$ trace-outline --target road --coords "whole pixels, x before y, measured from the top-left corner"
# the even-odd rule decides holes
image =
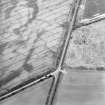
[[[67,70],[67,74],[65,74],[63,79],[60,85],[59,91],[58,91],[56,100],[55,101],[55,105],[105,105],[105,72],[102,71],[102,72],[90,70],[91,71],[81,70],[75,70],[65,69]],[[49,87],[50,89],[51,80],[46,80],[43,82],[38,84],[33,86],[34,87],[29,88],[22,92],[12,97],[7,99],[0,103],[0,105],[44,105],[45,103],[46,97],[48,93]]]

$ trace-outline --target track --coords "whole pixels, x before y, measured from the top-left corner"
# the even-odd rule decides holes
[[[78,10],[81,0],[76,0],[78,1],[74,1],[74,5],[72,9],[71,13],[74,13],[71,15],[70,13],[69,19],[69,23],[67,35],[65,41],[64,39],[64,44],[62,49],[60,58],[57,69],[58,70],[54,71],[58,73],[55,73],[55,77],[56,79],[54,84],[52,88],[51,86],[52,89],[50,94],[51,94],[48,99],[46,105],[53,105],[54,103],[54,102],[58,88],[63,76],[63,65],[65,58],[65,57],[67,50],[70,40],[73,28],[75,24],[76,19],[78,11]]]

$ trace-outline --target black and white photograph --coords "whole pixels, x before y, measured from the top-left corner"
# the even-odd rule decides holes
[[[0,105],[105,105],[105,0],[0,0]]]

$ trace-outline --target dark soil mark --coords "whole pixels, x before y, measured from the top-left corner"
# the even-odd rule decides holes
[[[27,7],[28,5],[28,7],[33,9],[32,18],[30,18],[26,24],[23,26],[26,26],[31,23],[34,21],[32,20],[35,20],[37,16],[37,15],[39,12],[39,8],[37,4],[37,0],[28,0]],[[30,14],[29,13],[29,15],[30,15]]]
[[[23,67],[25,70],[29,72],[33,70],[34,69],[32,65],[30,64],[24,64]]]
[[[0,55],[2,55],[3,51],[4,51],[6,46],[7,46],[8,43],[2,43],[4,44],[0,44]]]

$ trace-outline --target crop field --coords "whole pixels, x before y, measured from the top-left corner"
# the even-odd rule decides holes
[[[56,0],[55,2],[52,0],[45,0],[47,1],[39,0],[0,0],[0,85],[1,89],[11,88],[12,87],[20,83],[29,78],[38,76],[49,71],[54,71],[56,65],[56,61],[62,44],[63,37],[64,37],[63,33],[65,30],[65,26],[64,28],[67,19],[70,8],[70,4],[72,3],[72,0]]]
[[[27,80],[35,79],[37,80],[41,77],[48,78],[43,81],[12,96],[0,102],[0,105],[50,105],[46,103],[49,97],[53,100],[53,92],[51,93],[52,89],[56,92],[55,96],[54,105],[105,105],[105,28],[105,22],[104,18],[105,6],[105,0],[82,0],[81,4],[74,5],[74,0],[0,0],[0,96],[6,92],[9,92],[13,87],[18,86],[22,83],[26,83]],[[52,78],[47,77],[51,76],[55,77],[55,82],[58,75],[56,74],[60,72],[64,75],[58,88],[57,92],[52,85]],[[75,29],[76,25],[81,24],[81,20],[86,21],[91,23],[83,25]],[[96,21],[95,18],[99,20],[100,16],[103,20]],[[72,6],[77,7],[77,15],[74,7]],[[74,24],[72,23],[73,19],[74,17]],[[66,37],[70,35],[70,39]],[[77,24],[75,23],[77,18]],[[72,30],[69,32],[70,28]],[[66,45],[65,43],[69,41]],[[55,89],[57,87],[55,84]],[[75,16],[71,15],[75,14]],[[61,64],[60,66],[59,61]]]

